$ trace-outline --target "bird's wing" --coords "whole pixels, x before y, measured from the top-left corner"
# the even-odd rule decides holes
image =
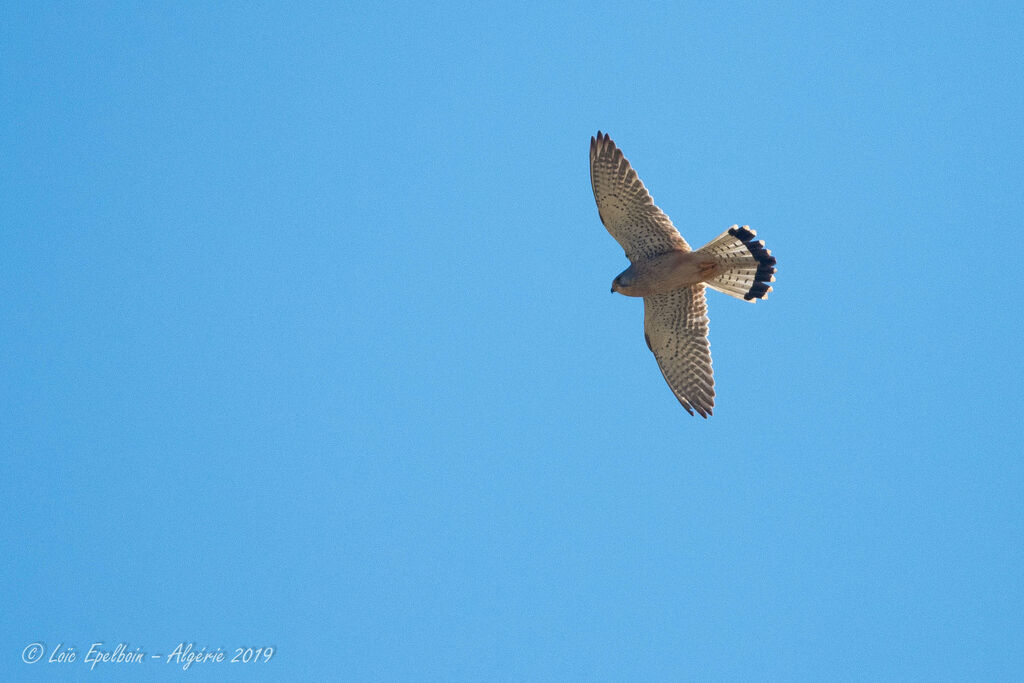
[[[599,131],[596,138],[592,137],[590,152],[592,186],[601,219],[609,232],[623,248],[630,261],[649,258],[673,250],[690,251],[690,247],[673,225],[668,216],[655,206],[650,195],[620,150],[607,134],[603,134]]]
[[[714,383],[708,335],[708,320],[704,284],[700,284],[645,298],[645,338],[658,363],[665,379],[682,406],[692,415],[695,411],[703,417],[711,416],[714,403]]]

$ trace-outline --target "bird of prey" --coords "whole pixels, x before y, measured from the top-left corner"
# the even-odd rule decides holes
[[[771,289],[768,282],[774,282],[776,260],[748,226],[733,226],[698,250],[693,252],[666,214],[659,209],[621,151],[609,136],[600,132],[591,138],[590,163],[592,186],[600,217],[607,230],[622,247],[631,265],[614,279],[610,291],[644,299],[645,339],[674,395],[692,416],[695,412],[705,418],[712,414],[715,393],[708,335],[708,323],[705,286],[750,302],[765,297]]]

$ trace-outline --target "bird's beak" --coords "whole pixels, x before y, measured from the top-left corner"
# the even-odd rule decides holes
[[[614,293],[615,291],[614,285],[613,285],[610,290],[611,293]]]

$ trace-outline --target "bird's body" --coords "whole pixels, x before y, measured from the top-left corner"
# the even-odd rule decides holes
[[[747,226],[733,226],[700,249],[693,252],[668,218],[654,203],[643,184],[624,156],[607,135],[600,132],[591,141],[591,180],[602,223],[623,248],[632,265],[613,280],[612,291],[645,299],[645,339],[673,393],[688,412],[706,417],[712,413],[715,394],[710,352],[707,336],[708,326],[705,286],[748,301],[764,298],[771,289],[768,283],[774,281],[775,259]]]
[[[613,282],[612,291],[633,297],[644,297],[669,292],[685,286],[698,284],[713,277],[717,269],[717,261],[698,252],[673,250],[644,260],[639,260],[624,271]]]

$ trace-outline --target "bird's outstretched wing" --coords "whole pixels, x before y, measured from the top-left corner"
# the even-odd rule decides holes
[[[607,134],[603,134],[599,131],[596,137],[591,139],[590,160],[592,186],[601,219],[608,231],[624,249],[627,257],[632,260],[649,258],[671,250],[690,251],[690,247],[673,225],[670,219],[654,204],[650,195],[620,150]]]
[[[700,284],[645,298],[645,338],[658,363],[665,379],[682,406],[692,415],[696,412],[705,418],[712,414],[715,393],[708,334],[708,320],[704,284]]]

